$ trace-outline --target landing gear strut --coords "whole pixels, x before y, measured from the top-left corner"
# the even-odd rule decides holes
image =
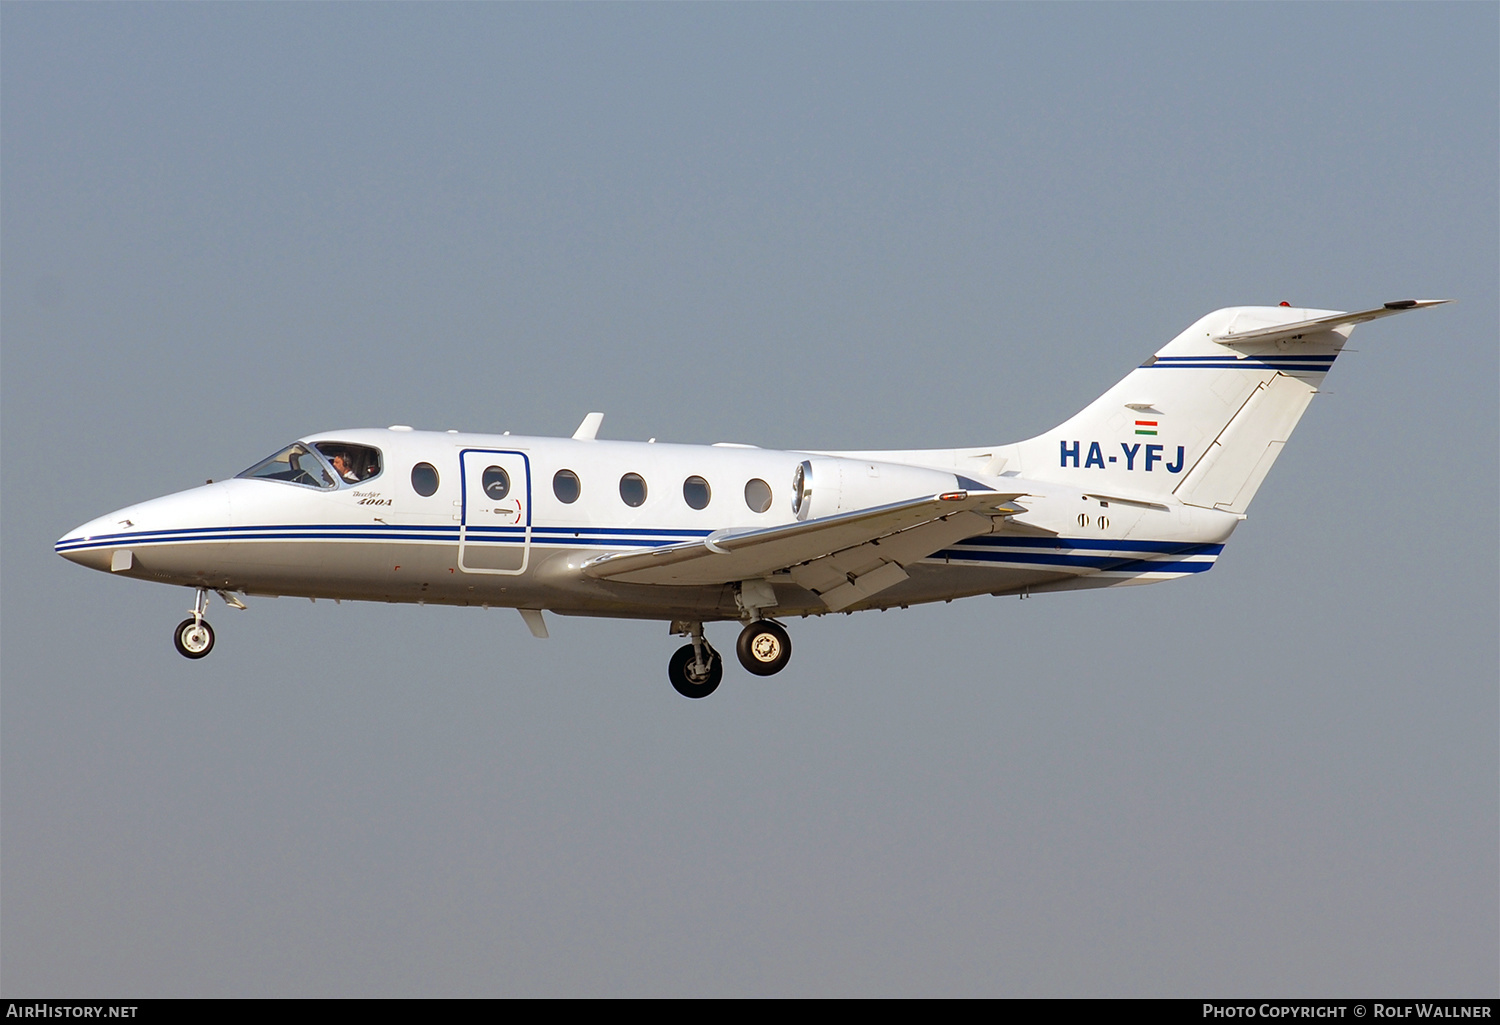
[[[673,687],[683,696],[691,698],[703,698],[713,693],[722,679],[723,669],[722,657],[708,643],[704,637],[701,623],[691,623],[685,631],[691,636],[691,643],[680,647],[670,660],[668,672]]]
[[[740,634],[737,644],[737,655],[743,667],[753,674],[761,676],[774,675],[788,664],[791,654],[791,644],[788,632],[778,624],[769,620],[757,620],[748,624]]]
[[[208,603],[207,588],[198,588],[191,618],[185,620],[178,625],[174,633],[174,643],[180,654],[190,659],[201,659],[210,653],[214,645],[215,637],[213,629],[203,617]]]

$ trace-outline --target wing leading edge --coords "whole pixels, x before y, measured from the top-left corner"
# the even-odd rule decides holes
[[[701,540],[644,551],[607,554],[586,562],[582,569],[587,576],[633,583],[669,585],[714,585],[768,577],[787,572],[793,581],[819,594],[834,612],[907,578],[903,566],[959,540],[994,531],[996,518],[1026,511],[1010,503],[1025,493],[958,492],[921,498],[798,523],[762,529],[717,532]]]

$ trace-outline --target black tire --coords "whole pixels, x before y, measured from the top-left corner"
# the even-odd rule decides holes
[[[777,624],[768,620],[760,620],[750,624],[741,632],[737,644],[737,653],[739,660],[746,670],[758,676],[769,676],[778,673],[788,664],[791,656],[791,643],[787,631]]]
[[[206,620],[196,621],[192,618],[188,618],[178,625],[174,633],[174,643],[179,653],[188,659],[200,659],[208,655],[213,649],[215,637],[212,627]]]
[[[714,692],[722,679],[723,665],[721,656],[705,644],[708,663],[708,673],[702,678],[696,678],[690,673],[694,659],[694,646],[688,643],[676,651],[669,663],[669,678],[674,688],[683,696],[696,699],[706,697]]]

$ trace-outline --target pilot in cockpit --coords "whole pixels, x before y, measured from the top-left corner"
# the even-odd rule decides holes
[[[331,464],[342,484],[359,484],[380,473],[381,456],[378,450],[364,446],[325,442],[318,442],[313,445]]]
[[[357,483],[362,479],[354,468],[352,459],[347,453],[341,450],[334,453],[331,458],[332,464],[342,480],[348,483]]]

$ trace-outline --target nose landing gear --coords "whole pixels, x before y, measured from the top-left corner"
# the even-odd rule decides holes
[[[215,637],[213,629],[203,617],[208,601],[207,588],[198,588],[191,618],[182,621],[174,632],[174,644],[179,653],[188,659],[201,659],[210,653],[214,645]]]

